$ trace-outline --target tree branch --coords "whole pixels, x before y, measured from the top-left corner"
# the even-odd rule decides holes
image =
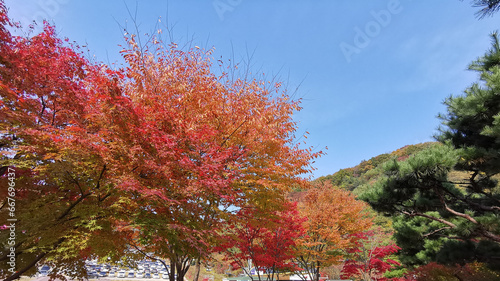
[[[69,214],[73,208],[77,205],[87,197],[91,195],[91,193],[86,193],[88,194],[83,194],[74,202],[67,208],[65,212],[60,215],[57,219],[58,220],[60,220]]]
[[[152,260],[160,261],[164,266],[167,271],[167,272],[170,276],[170,271],[168,266],[167,265],[163,260],[149,255],[142,250],[136,245],[133,243],[130,244],[135,248],[135,249],[148,258]]]
[[[443,227],[438,229],[423,235],[423,237],[427,237],[435,234],[443,230],[450,229],[452,228],[450,227]]]
[[[478,226],[478,234],[484,237],[497,242],[500,242],[500,236],[489,231],[485,229],[483,225],[478,223],[473,217],[467,214],[456,211],[452,209],[448,206],[444,200],[443,196],[440,194],[438,194],[442,203],[447,211],[456,216],[461,217],[473,223]]]
[[[412,213],[405,211],[401,211],[401,213],[411,217],[418,216],[423,217],[436,221],[440,222],[452,228],[456,228],[457,226],[454,224],[448,221],[436,217],[421,213],[417,212],[412,212]]]
[[[27,241],[25,240],[18,242],[14,247],[16,250],[15,255],[18,256],[18,255],[23,253],[25,251],[21,250],[18,250],[21,245],[25,242]],[[10,258],[6,255],[8,255],[8,251],[5,255],[0,258],[0,261],[3,261],[8,259]]]
[[[460,197],[446,189],[443,190],[448,194],[448,195],[469,205],[474,206],[481,210],[485,211],[489,211],[500,210],[500,207],[496,206],[486,206],[469,200],[469,199],[462,197]],[[482,194],[495,201],[499,201],[497,199],[492,197],[492,196],[487,194],[483,191],[475,191],[475,193],[479,193]],[[442,198],[441,194],[437,193],[440,197],[441,199],[445,199],[443,198]]]
[[[99,177],[97,181],[96,189],[99,190],[100,188],[100,183],[103,177],[104,173],[106,169],[106,163],[105,165],[104,163],[103,168],[100,173]]]
[[[74,178],[73,177],[67,170],[66,172],[68,176],[71,180],[74,184],[75,183],[80,191],[81,195],[85,194],[84,193],[84,192],[78,181]]]
[[[233,131],[229,136],[227,136],[221,144],[220,146],[223,146],[230,138],[234,133],[238,131],[241,126],[245,123],[246,123],[247,120],[245,120],[234,130]]]
[[[463,213],[461,213],[450,208],[446,203],[442,197],[443,196],[440,196],[440,200],[441,202],[444,206],[446,210],[454,215],[464,218],[471,222],[475,224],[479,224],[478,223],[474,218],[467,214]]]

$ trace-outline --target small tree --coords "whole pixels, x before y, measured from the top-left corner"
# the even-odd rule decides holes
[[[395,266],[401,265],[390,257],[397,253],[400,248],[392,242],[388,244],[384,243],[387,238],[385,233],[384,233],[380,229],[376,230],[371,230],[360,233],[352,234],[355,238],[354,246],[346,250],[349,254],[342,270],[342,278],[360,278],[361,280],[368,281],[376,280],[383,281],[389,279],[384,277],[384,274]]]
[[[226,235],[226,243],[222,244],[219,250],[224,251],[227,257],[232,263],[234,268],[240,268],[254,281],[254,274],[250,271],[254,270],[258,280],[263,280],[262,271],[266,276],[266,280],[270,281],[278,279],[281,272],[288,272],[296,270],[296,266],[292,263],[292,259],[295,255],[296,243],[297,238],[303,235],[304,231],[302,225],[304,220],[300,218],[295,203],[285,202],[283,210],[266,214],[260,214],[255,208],[244,208],[238,211],[242,223],[230,226]]]
[[[371,219],[368,215],[366,203],[358,201],[352,196],[350,192],[334,187],[327,181],[316,184],[314,187],[307,191],[304,197],[299,203],[299,208],[301,215],[307,218],[305,225],[306,234],[297,240],[297,255],[294,259],[295,263],[303,270],[298,272],[305,281],[308,276],[312,280],[319,280],[321,268],[340,263],[344,260],[344,254],[343,250],[352,246],[355,240],[352,235],[369,229],[371,225]]]
[[[252,79],[237,78],[229,79],[226,71],[219,75],[213,73],[212,50],[205,51],[198,48],[181,50],[175,44],[165,45],[158,36],[140,46],[135,36],[131,35],[127,38],[130,47],[122,52],[128,65],[125,72],[126,77],[121,88],[122,95],[130,98],[133,117],[112,116],[119,125],[110,124],[110,130],[121,145],[109,147],[126,160],[119,164],[127,167],[120,170],[128,191],[132,192],[134,200],[130,205],[131,213],[128,222],[135,227],[140,234],[136,243],[141,252],[154,252],[157,256],[170,260],[177,273],[177,280],[182,280],[192,261],[207,257],[222,239],[220,235],[225,226],[241,220],[234,210],[254,209],[258,213],[274,212],[281,209],[285,193],[293,187],[307,185],[306,180],[301,177],[312,170],[311,161],[322,153],[313,153],[294,144],[296,125],[291,114],[300,109],[299,102],[291,100],[280,83],[272,84]],[[128,118],[137,122],[126,122]]]

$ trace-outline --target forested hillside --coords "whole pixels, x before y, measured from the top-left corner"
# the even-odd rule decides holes
[[[334,185],[353,192],[355,194],[359,194],[368,188],[370,184],[372,184],[383,174],[382,165],[390,160],[404,160],[418,152],[426,149],[433,145],[438,144],[435,142],[427,142],[413,145],[407,145],[392,152],[378,155],[363,161],[358,165],[354,167],[346,168],[340,170],[330,175],[320,177],[314,181],[319,182],[329,181]]]

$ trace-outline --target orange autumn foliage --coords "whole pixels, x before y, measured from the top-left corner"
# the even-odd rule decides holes
[[[122,173],[122,186],[135,194],[134,204],[140,203],[131,219],[141,234],[143,249],[177,263],[177,277],[180,281],[190,264],[186,260],[209,256],[213,245],[218,243],[220,231],[230,222],[238,219],[232,209],[251,206],[269,212],[281,208],[285,192],[296,186],[303,186],[307,184],[303,178],[312,168],[309,164],[322,152],[312,153],[311,149],[302,149],[295,142],[296,123],[292,119],[293,113],[300,109],[298,101],[292,101],[278,83],[270,88],[264,81],[239,79],[229,80],[226,72],[219,75],[212,74],[211,50],[206,52],[198,49],[181,50],[174,44],[165,47],[155,39],[140,47],[133,35],[128,38],[130,49],[124,50],[123,55],[129,66],[123,74],[127,77],[121,87],[122,95],[130,98],[134,118],[126,117],[133,122],[120,121],[112,133],[127,136],[119,138],[119,145],[113,148],[126,160],[121,162],[122,171],[133,170],[137,173]],[[148,212],[140,208],[145,204],[149,206]]]
[[[361,201],[356,200],[354,196],[348,191],[332,186],[330,182],[326,181],[316,184],[308,191],[299,203],[300,214],[308,219],[305,223],[306,235],[299,239],[300,255],[296,258],[296,262],[304,271],[303,275],[308,275],[313,280],[318,280],[320,269],[335,264],[342,262],[345,254],[344,250],[352,246],[355,241],[353,234],[368,230],[372,224],[372,220],[367,211],[368,205]]]

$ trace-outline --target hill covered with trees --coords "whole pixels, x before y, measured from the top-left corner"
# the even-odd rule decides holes
[[[330,175],[320,177],[315,180],[315,182],[320,182],[329,181],[334,185],[353,192],[355,194],[359,194],[363,191],[369,188],[369,186],[377,181],[383,174],[383,164],[390,160],[396,160],[400,161],[406,159],[414,154],[426,149],[433,145],[437,144],[437,142],[428,142],[417,144],[404,146],[392,152],[381,154],[373,157],[368,160],[365,160],[356,166],[342,169]]]

